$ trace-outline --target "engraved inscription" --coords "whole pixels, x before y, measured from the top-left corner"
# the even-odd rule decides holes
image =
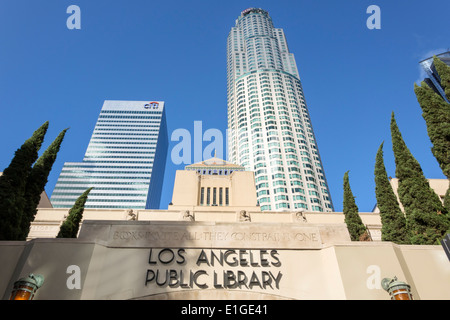
[[[38,225],[32,225],[30,228],[30,230],[37,231],[53,231],[58,229],[59,228],[58,226],[54,226]]]
[[[148,240],[152,241],[159,240],[203,240],[207,241],[214,240],[219,240],[228,241],[226,240],[251,241],[311,241],[315,242],[319,241],[317,233],[311,232],[287,233],[273,233],[253,232],[249,233],[243,232],[155,232],[133,231],[115,231],[113,235],[113,240]]]
[[[225,247],[254,246],[262,248],[267,247],[289,247],[293,246],[299,248],[320,247],[321,243],[320,234],[317,227],[306,227],[290,228],[289,232],[285,232],[282,227],[273,229],[274,228],[262,227],[237,229],[224,226],[214,226],[208,227],[204,226],[192,227],[188,230],[176,226],[166,225],[161,226],[149,225],[143,226],[113,226],[110,233],[109,245],[120,246],[135,246],[137,247],[179,245],[180,243],[194,247],[201,247],[210,246]]]

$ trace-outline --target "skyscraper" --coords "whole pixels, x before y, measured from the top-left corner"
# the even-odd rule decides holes
[[[425,78],[424,81],[447,102],[450,103],[447,98],[444,89],[442,88],[441,81],[433,62],[433,57],[430,57],[421,61],[420,64],[428,76],[428,78]],[[445,63],[450,66],[450,51],[435,55]]]
[[[54,208],[64,208],[71,207],[79,195],[89,187],[95,187],[91,190],[85,208],[150,209],[159,209],[168,145],[168,140],[165,113],[164,102],[132,101],[105,101],[96,124],[86,152],[82,162],[71,162],[65,163],[52,194],[51,201]]]
[[[293,53],[289,51],[284,31],[273,26],[272,20],[267,11],[257,8],[250,8],[243,11],[230,31],[227,41],[227,85],[229,141],[228,160],[243,166],[248,170],[254,171],[257,191],[257,198],[262,210],[273,210],[277,211],[301,209],[324,212],[333,211],[333,206],[322,163],[306,104],[298,71]]]

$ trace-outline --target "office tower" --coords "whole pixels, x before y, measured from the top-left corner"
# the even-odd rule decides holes
[[[421,61],[420,64],[428,76],[428,78],[425,78],[424,81],[447,102],[450,103],[445,94],[444,90],[441,85],[441,81],[439,76],[435,68],[433,61],[433,57],[430,57]],[[445,63],[450,66],[450,51],[435,55]]]
[[[52,194],[51,201],[54,208],[70,208],[81,193],[90,187],[95,187],[90,193],[84,208],[133,209],[159,209],[168,146],[168,142],[164,102],[132,101],[105,101],[96,124],[86,152],[82,162],[69,162],[65,163]]]
[[[227,40],[227,85],[229,142],[228,151],[228,160],[255,172],[255,180],[259,205],[263,211],[303,210],[326,212],[333,211],[332,201],[305,100],[294,56],[289,50],[283,29],[273,27],[272,20],[267,11],[257,8],[250,8],[243,11],[236,21],[235,27],[232,27]]]

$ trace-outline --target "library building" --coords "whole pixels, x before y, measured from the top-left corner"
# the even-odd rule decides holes
[[[276,212],[262,211],[258,203],[253,172],[218,158],[213,158],[189,166],[176,172],[172,200],[166,210],[100,209],[85,209],[78,237],[69,239],[56,238],[60,226],[68,214],[68,208],[52,208],[48,199],[42,202],[31,228],[27,241],[4,241],[0,243],[0,257],[2,264],[0,287],[4,299],[65,300],[450,300],[450,261],[441,245],[399,245],[381,240],[381,222],[378,212],[360,213],[363,222],[369,230],[371,241],[351,241],[342,213],[296,211]]]

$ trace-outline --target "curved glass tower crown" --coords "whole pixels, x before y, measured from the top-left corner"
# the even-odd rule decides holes
[[[283,30],[275,27],[267,11],[257,8],[250,8],[243,11],[236,21],[236,26],[232,27],[227,40],[227,83],[229,140],[228,159],[233,163],[239,164],[255,172],[257,198],[262,210],[280,211],[302,209],[309,211],[330,212],[334,209],[305,100],[294,56],[289,50]]]

